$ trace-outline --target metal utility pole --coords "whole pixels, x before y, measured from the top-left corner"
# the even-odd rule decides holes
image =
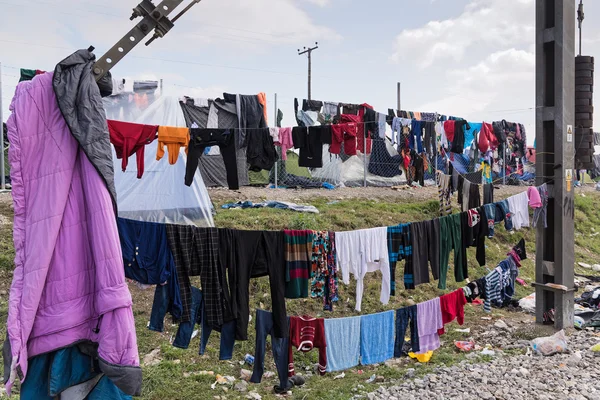
[[[308,100],[311,100],[311,57],[312,51],[318,49],[318,42],[315,42],[315,46],[311,48],[308,48],[304,47],[302,51],[298,48],[298,55],[308,54]]]
[[[397,111],[400,111],[401,109],[401,82],[397,82]]]
[[[582,23],[584,19],[583,0],[580,0],[580,2],[577,11],[578,28],[579,34],[579,51],[578,55],[581,56],[582,54]]]
[[[574,313],[574,191],[572,184],[574,176],[574,155],[573,128],[575,120],[575,98],[574,94],[575,80],[575,15],[576,5],[574,0],[536,0],[536,139],[538,154],[536,161],[536,185],[547,183],[549,190],[549,200],[547,214],[547,229],[542,222],[538,225],[536,239],[536,321],[542,324],[544,313],[554,308],[554,324],[557,329],[573,327]],[[553,284],[559,286],[547,286]]]

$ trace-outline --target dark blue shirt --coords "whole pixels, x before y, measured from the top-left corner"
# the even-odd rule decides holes
[[[171,296],[171,314],[176,318],[180,317],[182,307],[178,280],[173,256],[167,240],[166,228],[163,224],[118,218],[117,222],[125,270],[126,277],[141,283],[151,285],[168,283]]]

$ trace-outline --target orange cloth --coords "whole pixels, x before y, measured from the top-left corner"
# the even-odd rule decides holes
[[[172,166],[176,163],[179,153],[181,147],[185,147],[187,155],[187,150],[190,136],[189,133],[189,128],[175,127],[159,126],[158,131],[158,142],[157,155],[156,159],[159,160],[165,155],[164,148],[166,144],[169,158],[169,162]]]
[[[257,95],[259,103],[263,106],[263,111],[264,115],[265,123],[268,124],[268,119],[267,102],[266,93],[262,92],[261,92]]]

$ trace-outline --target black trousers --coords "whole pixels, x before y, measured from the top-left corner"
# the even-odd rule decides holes
[[[284,253],[285,239],[283,231],[246,231],[232,230],[231,245],[228,250],[230,254],[227,258],[235,260],[228,266],[229,288],[234,316],[236,320],[236,340],[247,340],[247,334],[250,310],[249,301],[249,291],[250,279],[255,278],[269,276],[273,316],[273,335],[278,338],[288,338],[288,325],[285,302],[285,281],[286,277],[285,270],[286,266]]]
[[[186,166],[185,185],[191,186],[200,158],[207,147],[214,146],[218,146],[225,165],[228,185],[230,190],[238,190],[239,186],[235,143],[234,136],[234,130],[230,129],[216,129],[192,128],[190,131],[190,140],[188,148],[188,157]]]

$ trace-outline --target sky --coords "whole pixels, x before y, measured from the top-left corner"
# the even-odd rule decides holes
[[[347,0],[202,0],[180,19],[166,36],[147,47],[140,44],[112,69],[113,76],[134,79],[163,79],[165,94],[215,98],[225,92],[245,94],[267,93],[270,119],[274,111],[274,96],[277,92],[277,105],[284,113],[283,125],[293,125],[293,99],[307,97],[307,58],[297,54],[299,49],[319,43],[319,48],[312,53],[312,98],[316,100],[370,104],[380,113],[397,106],[396,82],[401,82],[401,109],[455,115],[476,122],[502,120],[524,123],[529,133],[528,142],[533,143],[535,115],[535,24],[534,0],[372,0],[368,2]],[[20,68],[52,70],[57,63],[77,49],[95,46],[98,58],[135,24],[129,18],[137,0],[0,0],[0,61],[2,65],[2,108],[5,121]],[[600,2],[587,0],[585,6],[583,54],[594,56],[600,49]]]

